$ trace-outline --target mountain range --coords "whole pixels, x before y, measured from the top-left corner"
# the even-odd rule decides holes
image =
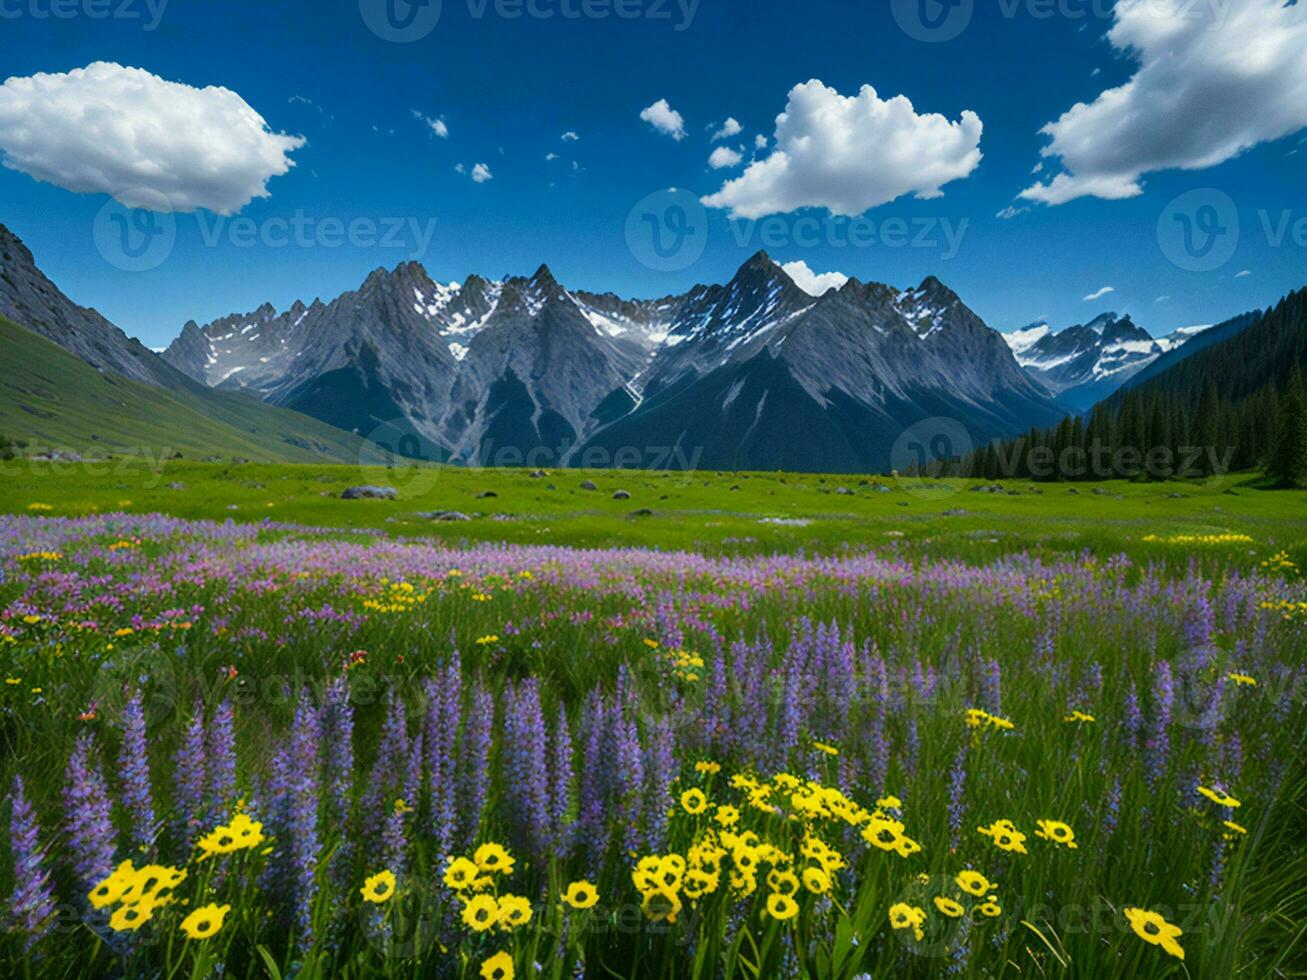
[[[1078,324],[1055,332],[1048,323],[1038,322],[1004,336],[1018,361],[1028,374],[1053,394],[1060,405],[1074,413],[1084,413],[1170,352],[1177,351],[1207,330],[1209,326],[1186,327],[1158,339],[1134,323],[1130,317],[1107,312],[1085,324]]]
[[[1005,342],[941,282],[932,277],[910,290],[854,280],[817,298],[805,292],[765,253],[757,253],[725,284],[698,285],[683,294],[644,301],[566,289],[544,265],[531,276],[437,284],[417,262],[373,272],[357,291],[279,312],[268,306],[205,324],[188,323],[163,356],[170,365],[205,385],[240,389],[362,435],[412,430],[435,455],[470,464],[532,460],[539,464],[699,465],[718,468],[853,471],[886,469],[898,434],[920,419],[943,415],[965,423],[975,439],[995,438],[1063,415],[1048,391],[1023,372]]]
[[[1193,330],[1156,341],[1129,320],[1111,315],[1056,333],[1043,323],[1007,336],[992,329],[935,276],[908,290],[856,279],[811,296],[763,251],[751,257],[726,284],[700,284],[681,294],[643,301],[568,289],[543,265],[532,275],[436,283],[416,261],[373,271],[355,291],[278,310],[269,304],[207,323],[188,322],[160,357],[94,311],[74,304],[40,271],[22,241],[0,225],[0,313],[110,376],[163,390],[218,423],[261,434],[266,451],[348,458],[376,445],[404,455],[481,465],[685,467],[879,473],[893,466],[892,449],[906,429],[926,419],[949,419],[965,426],[976,445],[1058,421],[1075,402],[1112,390],[1189,340]]]

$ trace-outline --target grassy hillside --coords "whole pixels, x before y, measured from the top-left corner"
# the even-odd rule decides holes
[[[239,393],[167,391],[100,371],[27,329],[0,317],[0,434],[29,441],[34,447],[97,451],[102,454],[148,453],[152,459],[174,451],[188,457],[217,455],[273,462],[357,461],[362,441],[357,437],[295,412],[276,408]]]

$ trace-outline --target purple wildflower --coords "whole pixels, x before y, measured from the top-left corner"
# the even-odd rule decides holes
[[[94,758],[94,747],[91,733],[85,732],[77,737],[73,754],[68,763],[64,793],[66,847],[80,893],[87,894],[113,870],[115,845],[110,803],[104,778]]]
[[[509,797],[508,816],[513,840],[518,847],[535,859],[543,857],[550,842],[547,742],[537,680],[529,679],[516,688],[510,687],[505,692],[503,771]]]
[[[490,770],[490,757],[495,711],[494,699],[490,692],[479,687],[474,690],[467,718],[461,753],[462,761],[459,786],[459,810],[461,814],[460,844],[466,847],[476,839],[489,790]]]
[[[1151,726],[1145,742],[1145,765],[1150,785],[1156,785],[1165,773],[1169,757],[1171,712],[1174,704],[1174,688],[1171,668],[1169,662],[1161,661],[1156,665],[1153,689],[1153,717]]]
[[[39,843],[39,826],[34,812],[26,796],[21,776],[15,776],[11,798],[10,842],[13,859],[14,886],[9,898],[9,907],[13,927],[24,933],[24,950],[29,951],[54,927],[56,907],[44,850]]]
[[[151,850],[158,830],[153,803],[149,768],[145,719],[139,690],[133,690],[129,696],[122,712],[123,736],[118,765],[123,802],[130,819],[130,835],[132,843],[142,852]]]
[[[302,694],[296,710],[291,737],[291,760],[294,767],[289,817],[289,844],[293,878],[294,910],[300,948],[305,949],[312,945],[312,911],[317,892],[317,864],[320,846],[318,823],[320,746],[321,728],[317,711],[306,689]]]
[[[425,689],[427,708],[424,724],[424,738],[428,787],[431,801],[431,831],[437,842],[437,853],[443,855],[451,851],[455,834],[457,818],[457,765],[456,744],[461,713],[461,671],[456,653],[453,660],[439,671],[437,677],[427,682]]]
[[[573,771],[573,745],[565,708],[560,705],[555,725],[551,735],[549,747],[549,802],[551,830],[551,841],[555,855],[562,858],[570,851],[572,828],[568,823],[571,810]]]
[[[174,794],[175,832],[184,850],[189,850],[195,839],[195,832],[202,824],[202,809],[206,778],[206,761],[203,704],[197,699],[192,717],[185,732],[182,744],[175,757]]]
[[[949,779],[949,822],[951,838],[951,847],[954,851],[960,846],[962,829],[966,811],[965,796],[966,778],[967,748],[965,743],[956,755]]]
[[[215,824],[228,818],[236,795],[236,754],[233,705],[229,699],[224,699],[216,708],[206,733],[207,765],[207,789],[209,808],[209,824]]]

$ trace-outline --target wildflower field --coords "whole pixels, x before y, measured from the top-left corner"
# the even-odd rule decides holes
[[[1264,494],[1237,520],[1238,496],[1198,502],[1207,519],[1136,521],[1106,539],[1015,536],[1010,528],[956,535],[937,513],[917,527],[892,498],[861,539],[805,550],[801,526],[748,521],[756,539],[739,546],[739,515],[705,547],[582,549],[518,527],[525,544],[426,538],[378,520],[372,529],[307,526],[314,513],[233,514],[258,523],[162,516],[116,495],[48,484],[0,518],[0,827],[1,974],[34,977],[919,977],[1307,977],[1307,585],[1301,576],[1302,512],[1276,515]]]

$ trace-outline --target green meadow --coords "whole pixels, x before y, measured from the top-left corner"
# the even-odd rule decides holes
[[[294,523],[318,527],[374,530],[401,537],[430,537],[456,544],[493,541],[584,547],[640,547],[722,554],[793,553],[833,554],[849,549],[909,549],[925,556],[984,561],[1016,551],[1058,554],[1122,552],[1135,557],[1188,553],[1184,538],[1202,538],[1238,567],[1264,558],[1269,549],[1307,560],[1307,491],[1268,491],[1253,474],[1199,482],[1055,484],[771,473],[602,471],[540,471],[404,465],[395,468],[300,464],[213,463],[134,456],[97,461],[53,462],[21,458],[0,462],[0,511],[18,513],[35,503],[49,504],[62,517],[110,511],[155,512],[191,519]],[[341,492],[357,484],[394,487],[396,500],[342,500]],[[1251,543],[1217,541],[1227,535],[1250,537]],[[469,520],[435,519],[452,511]]]

